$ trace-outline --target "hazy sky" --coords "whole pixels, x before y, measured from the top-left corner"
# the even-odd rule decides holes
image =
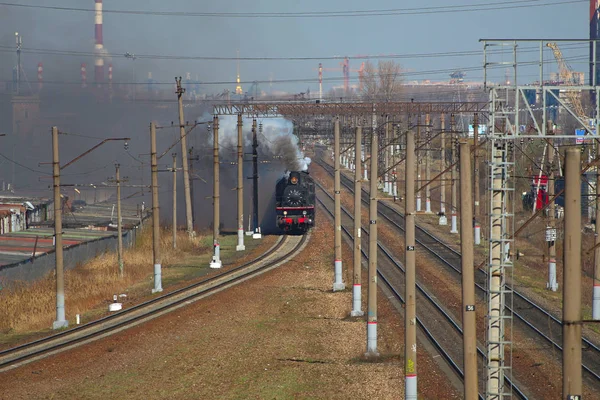
[[[228,0],[215,1],[179,0],[104,0],[104,10],[125,10],[179,12],[247,13],[333,12],[395,9],[406,12],[416,7],[426,14],[393,15],[387,10],[377,16],[339,17],[275,17],[271,18],[152,15],[104,14],[104,44],[108,52],[116,54],[133,53],[140,55],[235,57],[238,48],[242,57],[320,57],[386,54],[431,54],[464,51],[481,51],[480,38],[586,38],[589,34],[589,2],[556,0],[519,1],[485,0],[375,0],[367,2],[354,0],[254,1]],[[5,46],[14,46],[14,31],[22,33],[24,47],[89,52],[94,48],[94,14],[89,12],[24,8],[0,5],[0,72],[2,80],[11,80],[11,68],[17,56]],[[145,82],[149,70],[158,82],[171,82],[174,76],[189,72],[203,82],[230,82],[235,80],[236,61],[161,60],[139,59],[135,61],[136,82]],[[273,90],[303,91],[310,87],[311,91],[317,91],[317,60],[302,61],[241,61],[242,81],[307,79],[303,82],[274,84]],[[406,80],[448,80],[448,69],[481,66],[482,54],[469,56],[453,57],[415,57],[396,59],[409,73]],[[93,78],[93,57],[23,54],[25,70],[34,76],[37,63],[43,60],[46,80],[79,82],[80,62],[88,62],[88,79]],[[94,0],[11,0],[11,3],[93,9]],[[115,81],[132,81],[132,61],[119,57],[113,59]],[[218,84],[206,90],[217,92],[227,88],[233,91],[234,85]],[[324,68],[339,68],[339,60],[322,60]],[[467,72],[468,80],[482,80],[482,71]],[[467,12],[482,7],[521,7],[515,8]],[[341,77],[341,71],[325,71],[324,78]],[[572,62],[575,70],[588,71],[584,63]],[[445,70],[440,74],[418,75],[420,71]],[[350,60],[351,68],[358,69],[362,60]],[[342,82],[325,82],[325,90]],[[587,50],[583,48],[576,54],[585,55]],[[261,89],[268,90],[268,84],[261,84]],[[434,10],[445,5],[445,11]]]

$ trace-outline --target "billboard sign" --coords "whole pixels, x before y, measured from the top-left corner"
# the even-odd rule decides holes
[[[486,135],[486,131],[487,127],[486,125],[478,125],[478,134],[479,136]],[[468,128],[469,136],[470,137],[474,137],[474,128],[472,124],[469,124]]]
[[[575,131],[575,135],[577,136],[576,140],[576,144],[583,144],[585,140],[584,139],[583,137],[587,135],[591,135],[595,136],[596,135],[596,131],[594,130],[592,130],[591,134],[588,134],[588,131],[585,129],[576,129]]]

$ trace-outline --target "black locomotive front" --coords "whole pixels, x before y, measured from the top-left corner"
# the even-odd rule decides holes
[[[315,207],[315,185],[313,180],[309,173],[304,171],[291,171],[279,180],[276,185],[276,223],[279,228],[285,231],[297,231],[304,232],[310,229],[314,225]]]

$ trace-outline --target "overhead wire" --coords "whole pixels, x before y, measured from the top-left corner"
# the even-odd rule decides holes
[[[227,18],[337,18],[360,17],[376,17],[406,15],[421,15],[445,13],[460,13],[484,11],[492,11],[536,7],[544,7],[587,2],[587,0],[567,0],[559,1],[537,0],[515,0],[484,3],[475,3],[460,5],[452,5],[429,7],[360,10],[346,11],[317,11],[295,12],[272,12],[268,13],[248,12],[206,12],[172,11],[126,10],[103,9],[103,12],[109,14],[142,15],[178,17]],[[62,11],[93,13],[96,9],[88,8],[66,7],[43,5],[22,4],[5,2],[0,2],[0,6]]]

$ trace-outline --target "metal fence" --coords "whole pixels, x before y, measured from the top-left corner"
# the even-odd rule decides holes
[[[51,272],[55,270],[55,259],[54,250],[34,258],[32,257],[15,263],[6,265],[0,267],[0,282],[5,284],[16,281],[34,281],[42,278]],[[65,270],[72,269],[77,267],[96,257],[105,253],[117,251],[117,235],[115,231],[115,235],[90,241],[84,242],[65,248],[63,253]],[[138,225],[132,229],[123,232],[123,248],[134,247],[138,236],[143,229],[143,225]]]

